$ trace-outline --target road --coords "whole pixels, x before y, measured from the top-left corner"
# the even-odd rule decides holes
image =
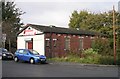
[[[71,65],[57,64],[51,64],[53,63],[47,64],[35,64],[35,65],[27,63],[28,62],[19,62],[17,63],[13,61],[2,61],[2,76],[5,77],[118,77],[118,67],[112,66],[108,67],[102,66],[98,67],[94,66],[84,66],[76,64],[77,65],[73,64],[75,65],[69,64]]]

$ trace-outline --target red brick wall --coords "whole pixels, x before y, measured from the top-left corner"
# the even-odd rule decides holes
[[[70,44],[70,48],[71,52],[78,53],[79,51],[79,36],[77,35],[71,35]]]
[[[79,44],[80,36],[78,35],[73,35],[59,34],[52,34],[51,38],[52,38],[51,46],[53,47],[48,46],[50,47],[46,47],[45,45],[45,55],[48,57],[60,57],[65,56],[68,51],[65,50],[65,38],[66,36],[70,36],[70,51],[75,53],[79,53],[79,46],[80,42]],[[86,37],[87,36],[81,36],[84,37],[83,40],[83,49],[86,49],[91,47],[91,37],[90,36]],[[45,41],[46,39],[46,38],[50,38],[50,33],[46,33],[45,36]],[[53,39],[57,39],[56,47],[55,48],[54,43]]]
[[[61,33],[59,37],[58,34],[52,34],[51,39],[52,37],[51,46],[53,47],[49,48],[51,47],[46,47],[45,45],[45,52],[47,57],[50,57],[50,54],[52,54],[51,58],[52,57],[57,57],[55,56],[59,57],[64,56],[65,53],[64,48],[64,35],[62,34]],[[50,34],[48,33],[49,34],[45,34],[45,39],[48,38],[50,38]],[[56,42],[56,46],[54,46],[54,42],[53,39],[57,39]],[[51,51],[50,52],[50,50],[51,50]]]
[[[84,49],[87,49],[91,47],[91,37],[89,36],[84,36],[84,40],[82,41],[84,41],[83,46]]]

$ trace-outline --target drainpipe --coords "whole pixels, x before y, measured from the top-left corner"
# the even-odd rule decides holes
[[[53,56],[52,51],[52,25],[50,25],[51,30],[50,31],[50,58],[54,57]]]

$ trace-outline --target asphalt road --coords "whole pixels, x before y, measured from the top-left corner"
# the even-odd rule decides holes
[[[99,67],[93,66],[84,66],[76,64],[72,65],[73,64],[68,65],[70,64],[67,65],[61,64],[52,64],[54,63],[46,64],[35,64],[35,65],[27,63],[28,62],[19,62],[17,63],[13,61],[2,61],[2,76],[5,77],[118,77],[118,67],[113,66],[107,67],[103,66]]]

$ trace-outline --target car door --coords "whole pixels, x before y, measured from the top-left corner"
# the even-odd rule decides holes
[[[21,49],[17,52],[17,55],[18,59],[23,60],[23,55],[24,51],[25,50]]]
[[[24,50],[24,52],[22,58],[24,61],[29,61],[30,58],[29,53],[27,50]]]

